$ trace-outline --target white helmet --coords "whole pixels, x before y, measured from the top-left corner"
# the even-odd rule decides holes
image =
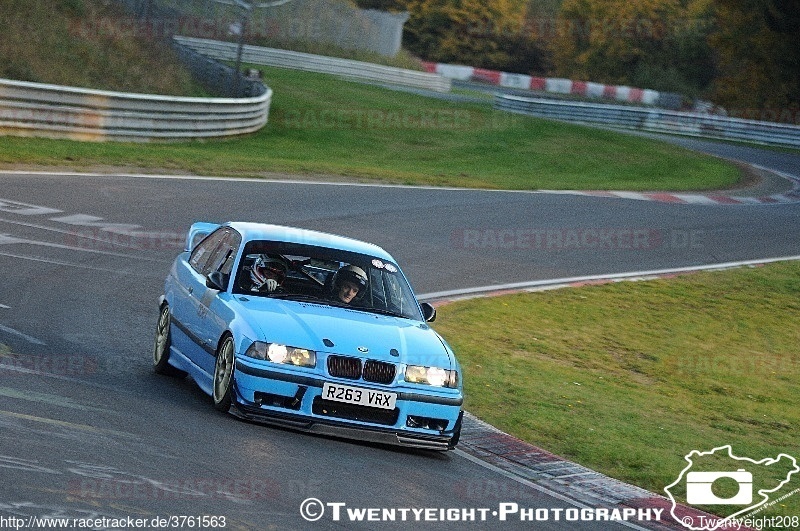
[[[286,264],[282,260],[270,257],[266,255],[260,255],[254,262],[251,268],[250,274],[253,290],[261,290],[264,285],[270,280],[276,281],[278,285],[282,284],[287,274],[288,268]]]

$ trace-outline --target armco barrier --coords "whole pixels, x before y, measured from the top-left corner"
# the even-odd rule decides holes
[[[98,141],[112,140],[145,142],[231,136],[255,132],[267,123],[272,91],[266,87],[261,95],[243,98],[194,98],[113,92],[0,79],[0,134]]]
[[[541,91],[565,95],[578,95],[590,98],[605,98],[630,103],[638,103],[648,105],[657,105],[661,107],[675,109],[679,108],[682,102],[681,95],[669,93],[663,93],[653,90],[610,85],[559,78],[545,78],[476,68],[468,66],[426,62],[423,64],[427,72],[439,74],[447,78],[462,81],[475,81],[487,83],[506,88]]]
[[[679,134],[710,138],[756,142],[765,144],[800,147],[800,126],[789,125],[733,118],[697,113],[680,112],[620,105],[559,101],[548,99],[528,98],[506,95],[496,95],[494,102],[494,107],[501,110],[563,121],[596,124],[655,132]]]
[[[243,47],[242,62],[259,65],[294,69],[342,76],[351,79],[405,86],[443,92],[449,92],[451,88],[451,80],[439,75],[363,62],[277,49],[247,45]],[[227,61],[235,60],[238,47],[236,43],[203,39],[175,36],[175,41],[200,53],[218,60]]]

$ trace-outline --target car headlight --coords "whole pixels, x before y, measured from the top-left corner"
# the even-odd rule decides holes
[[[440,387],[458,388],[458,375],[457,371],[451,370],[447,370],[436,367],[426,367],[422,366],[408,365],[405,372],[405,382],[417,383]]]
[[[256,341],[249,347],[245,353],[246,356],[256,359],[269,361],[277,363],[308,367],[315,367],[316,363],[316,355],[315,351],[301,348],[293,347],[277,343],[268,343]]]

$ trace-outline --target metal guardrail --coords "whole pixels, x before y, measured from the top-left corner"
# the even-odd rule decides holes
[[[245,97],[229,98],[200,98],[113,92],[0,79],[0,135],[31,136],[92,141],[173,141],[200,138],[227,137],[255,132],[267,123],[273,91],[258,81],[244,79],[238,88]],[[187,49],[176,48],[196,76],[214,92],[229,93],[232,77],[232,69]]]
[[[435,74],[392,67],[357,61],[277,49],[246,45],[243,48],[242,62],[259,65],[295,69],[341,76],[352,79],[418,88],[442,92],[449,92],[451,88],[451,80]],[[232,61],[236,59],[237,43],[177,36],[173,39],[180,44],[187,46],[204,55],[223,61]]]
[[[559,101],[547,99],[529,98],[507,95],[495,95],[494,105],[496,109],[539,117],[563,121],[604,125],[624,128],[718,139],[754,142],[773,145],[800,147],[800,126],[724,117],[723,116],[617,105]]]
[[[222,137],[250,133],[262,128],[267,121],[272,92],[269,88],[261,96],[246,98],[193,98],[112,92],[0,79],[0,134],[96,141],[112,140],[145,142],[159,140],[180,140],[196,138]]]

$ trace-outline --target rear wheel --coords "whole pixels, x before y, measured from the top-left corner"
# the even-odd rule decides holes
[[[218,351],[215,364],[212,396],[215,408],[220,411],[228,411],[232,402],[232,390],[234,379],[234,367],[235,363],[234,348],[234,342],[232,336],[227,336],[223,341]]]
[[[186,372],[176,368],[168,363],[170,355],[170,346],[171,340],[170,333],[171,315],[168,305],[164,303],[160,313],[156,329],[155,339],[153,353],[153,371],[159,374],[177,377],[182,377],[186,376]]]

